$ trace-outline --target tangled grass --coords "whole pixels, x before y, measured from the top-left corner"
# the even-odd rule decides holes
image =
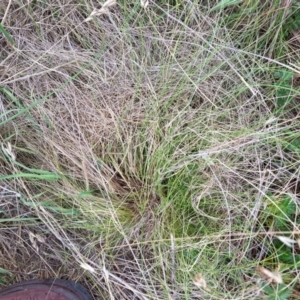
[[[136,1],[108,1],[102,6],[95,0],[26,1],[22,0],[0,2],[1,27],[0,72],[0,180],[0,278],[3,285],[26,279],[52,277],[73,279],[86,285],[95,299],[263,299],[269,292],[264,287],[283,287],[289,289],[291,297],[297,295],[299,275],[296,248],[289,254],[294,263],[282,263],[280,251],[275,242],[277,237],[286,235],[296,241],[298,236],[300,144],[299,101],[297,97],[299,69],[297,65],[297,29],[291,29],[289,35],[283,34],[284,24],[299,11],[291,1],[247,1],[227,7],[220,6],[220,1],[153,1],[149,3]]]

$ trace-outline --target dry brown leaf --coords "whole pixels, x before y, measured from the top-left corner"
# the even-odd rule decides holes
[[[38,234],[36,234],[35,237],[38,242],[42,243],[46,243],[45,239],[40,235]]]
[[[31,232],[29,230],[28,235],[29,233],[29,239],[31,243],[33,248],[38,252],[39,250],[39,246],[38,248],[37,241],[35,235]]]
[[[80,267],[90,272],[91,273],[95,273],[95,269],[93,267],[86,263],[82,263],[81,262]]]
[[[196,286],[205,290],[207,290],[207,284],[205,279],[202,274],[198,274],[194,277],[193,282]]]
[[[12,146],[10,142],[7,143],[7,148],[4,148],[9,156],[10,156],[12,160],[16,160],[16,156],[13,151],[12,148]]]
[[[93,17],[99,16],[104,14],[108,14],[110,13],[108,8],[113,6],[117,4],[116,0],[107,0],[102,6],[100,9],[94,9],[88,18],[85,19],[84,22],[92,21]]]
[[[149,1],[147,0],[141,0],[141,7],[145,9],[148,7],[149,3]]]
[[[291,247],[292,248],[295,243],[296,243],[296,241],[290,238],[282,236],[277,236],[277,240],[278,239],[283,243],[289,247]]]
[[[273,271],[273,272],[263,267],[259,266],[256,269],[256,271],[261,278],[266,281],[270,283],[280,284],[283,283],[282,277],[280,273],[277,271]]]

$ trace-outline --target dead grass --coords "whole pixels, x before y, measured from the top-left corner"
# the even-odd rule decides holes
[[[1,74],[0,79],[0,122],[4,123],[0,129],[2,151],[0,155],[1,176],[12,174],[35,174],[33,180],[23,175],[1,181],[0,208],[0,267],[11,272],[13,277],[5,276],[6,283],[35,278],[57,277],[76,280],[88,287],[95,299],[250,299],[263,297],[255,270],[272,240],[260,216],[266,200],[272,195],[292,194],[298,207],[298,189],[299,157],[296,152],[286,151],[285,140],[299,131],[299,116],[291,112],[288,118],[274,116],[275,98],[263,84],[269,80],[268,69],[277,65],[265,57],[251,54],[249,47],[244,52],[228,30],[217,26],[218,14],[207,14],[208,8],[189,1],[180,9],[151,2],[146,11],[136,2],[113,5],[105,13],[86,20],[94,9],[102,9],[96,1],[21,1],[0,1],[0,14],[5,16],[3,24],[13,39],[15,46],[0,35]],[[57,180],[41,179],[40,175],[58,174]],[[200,277],[206,288],[192,284]],[[10,142],[15,159],[7,150]],[[299,275],[292,273],[295,282]]]

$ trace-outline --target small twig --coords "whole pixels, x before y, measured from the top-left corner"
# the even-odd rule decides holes
[[[176,267],[175,250],[175,243],[173,234],[170,235],[171,245],[171,260],[172,264],[171,267],[171,277],[172,287],[173,295],[176,295]],[[177,297],[176,298],[177,300]]]
[[[82,168],[85,181],[85,187],[86,191],[89,191],[89,182],[87,169],[86,162],[85,160],[82,160]]]

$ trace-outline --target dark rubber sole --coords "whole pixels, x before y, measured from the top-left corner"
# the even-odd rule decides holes
[[[59,294],[59,299],[72,300],[92,300],[92,298],[85,288],[81,285],[73,281],[57,279],[46,279],[44,280],[31,280],[18,283],[12,285],[0,291],[0,300],[5,299],[15,299],[15,295],[20,299],[31,299],[35,297],[33,292],[37,291],[37,294],[43,291],[46,296],[40,296],[40,293],[35,299],[47,299],[47,291]],[[19,298],[21,294],[23,298]]]

